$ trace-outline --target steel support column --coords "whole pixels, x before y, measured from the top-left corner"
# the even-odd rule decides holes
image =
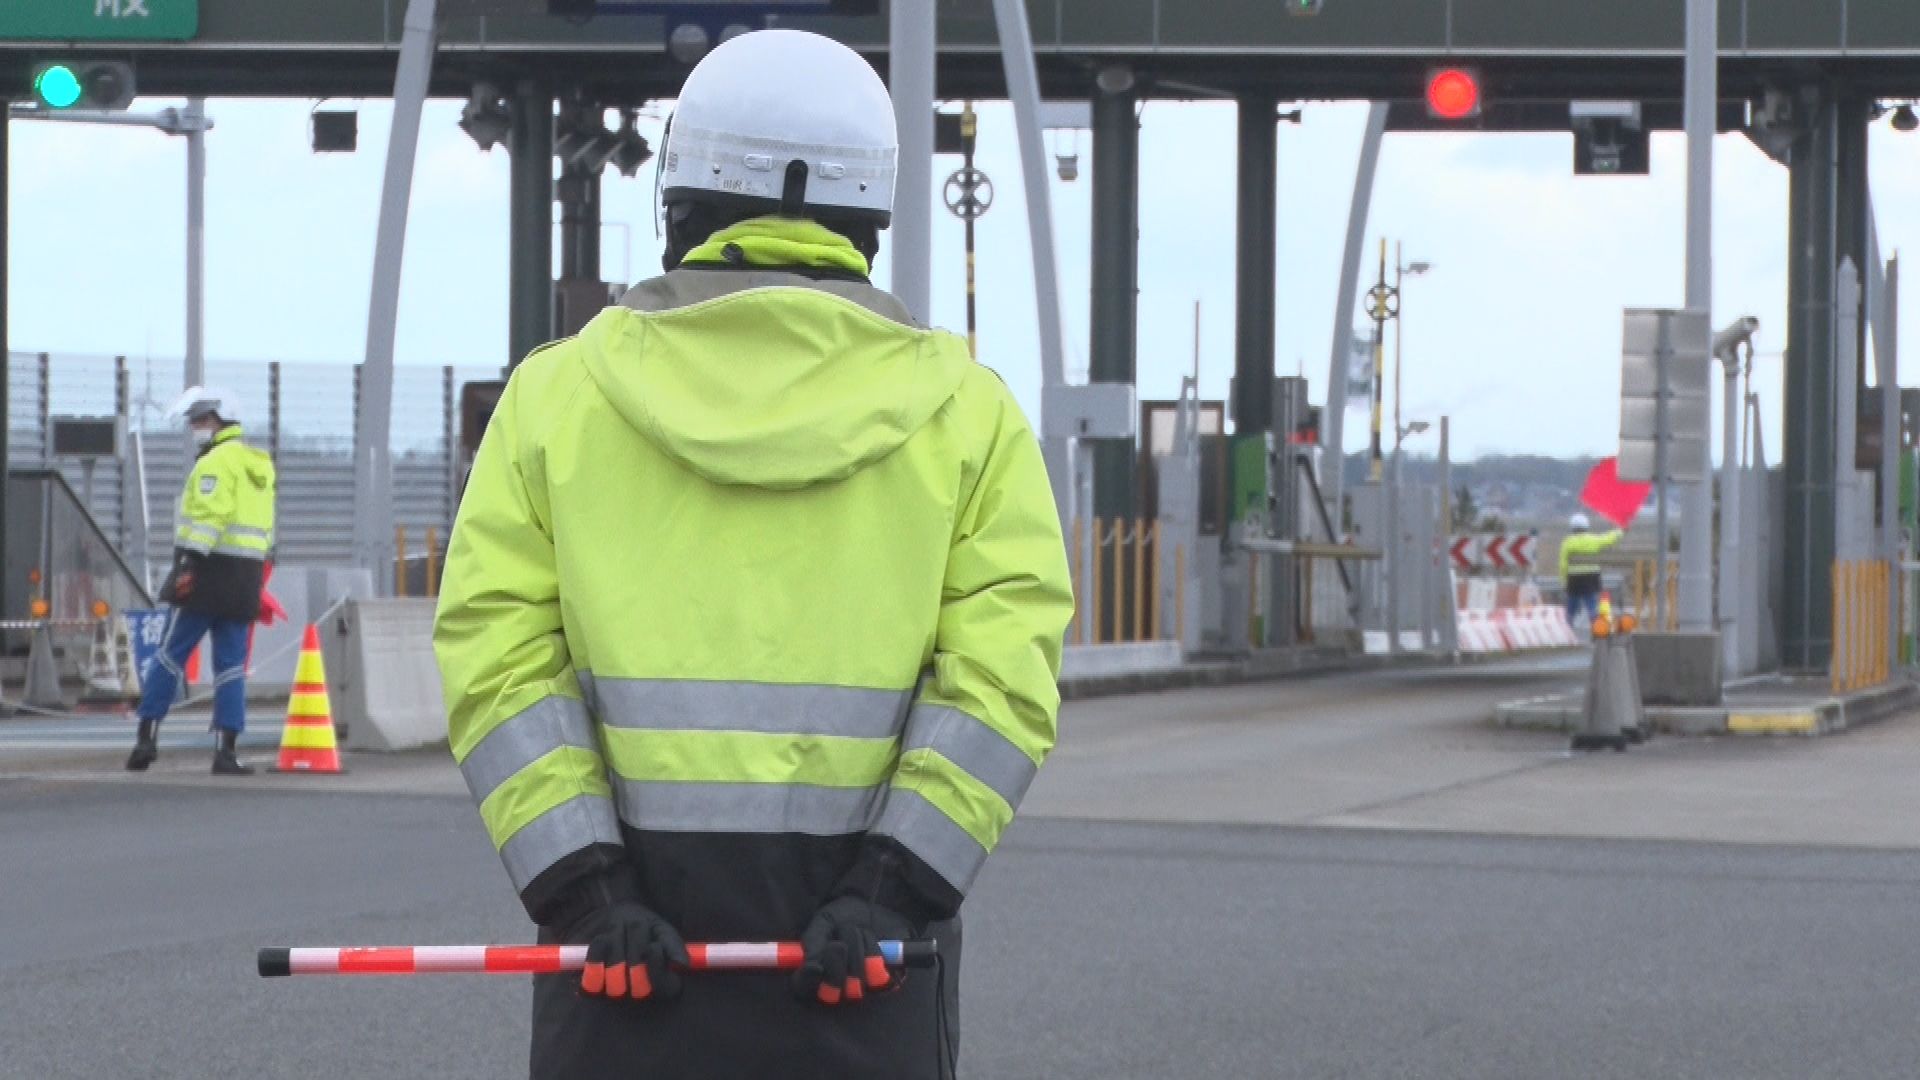
[[[938,62],[936,0],[890,0],[888,7],[889,31],[889,85],[895,102],[900,138],[897,196],[891,229],[892,291],[914,317],[931,326],[932,320],[931,290],[933,226],[936,67]]]
[[[602,176],[569,166],[563,170],[560,183],[561,201],[561,277],[592,281],[601,280],[601,204]]]
[[[1786,479],[1783,598],[1778,627],[1783,667],[1799,671],[1824,671],[1832,652],[1831,573],[1835,550],[1835,305],[1839,112],[1835,99],[1823,91],[1811,90],[1801,98],[1807,104],[1808,128],[1793,145],[1790,168],[1789,325],[1784,380],[1784,452]]]
[[[1047,397],[1066,386],[1060,296],[1047,159],[1040,115],[1041,103],[1038,74],[1024,0],[993,0],[995,19],[1002,45],[1003,62],[1021,155],[1034,273],[1044,409]],[[1063,526],[1086,511],[1086,507],[1076,507],[1073,455],[1069,439],[1048,427],[1044,413],[1040,419],[1042,449]]]
[[[1090,381],[1135,384],[1137,357],[1139,134],[1138,103],[1133,74],[1123,67],[1103,70],[1093,100],[1092,283]],[[1094,515],[1113,518],[1132,517],[1135,503],[1134,448],[1133,440],[1088,440],[1094,453]]]
[[[1246,437],[1272,429],[1274,417],[1273,399],[1275,336],[1278,145],[1277,101],[1269,97],[1252,96],[1239,99],[1237,211],[1235,380],[1232,413],[1237,434]]]
[[[1326,404],[1322,419],[1321,445],[1325,453],[1320,481],[1329,513],[1336,524],[1344,522],[1345,493],[1344,470],[1344,436],[1348,397],[1347,392],[1364,236],[1370,209],[1378,160],[1389,112],[1387,103],[1375,103],[1371,107],[1357,166],[1355,184],[1351,200],[1333,333]]]
[[[508,139],[511,158],[510,205],[510,315],[508,367],[515,366],[537,347],[551,340],[553,319],[553,144],[554,136],[553,95],[536,82],[523,82],[513,97],[513,125]]]
[[[377,590],[384,596],[393,563],[394,508],[391,451],[392,388],[405,243],[424,104],[429,92],[436,41],[436,0],[409,0],[393,95],[394,109],[388,145],[374,260],[365,354],[356,385],[355,462],[356,511],[353,524],[356,563],[370,571]]]
[[[1687,309],[1706,313],[1712,326],[1713,280],[1712,269],[1714,144],[1718,95],[1718,0],[1688,0],[1686,7],[1685,121],[1688,148],[1685,296]],[[1696,482],[1679,486],[1683,508],[1678,598],[1681,629],[1689,632],[1710,633],[1715,629],[1711,524],[1713,513],[1712,455],[1710,441],[1704,438],[1695,465],[1700,477]],[[1723,669],[1723,679],[1732,673]]]
[[[187,224],[188,228],[186,261],[186,351],[183,389],[205,384],[204,319],[206,170],[205,98],[189,98],[186,114],[191,124],[187,139]]]

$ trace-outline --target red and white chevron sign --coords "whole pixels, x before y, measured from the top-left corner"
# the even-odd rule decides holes
[[[1485,538],[1482,548],[1486,565],[1497,571],[1507,569],[1511,566],[1506,557],[1506,546],[1508,539],[1504,534],[1494,534]]]
[[[1472,570],[1477,562],[1476,539],[1470,536],[1456,538],[1450,542],[1447,548],[1452,565],[1455,569],[1463,572]]]
[[[1525,571],[1533,569],[1537,538],[1531,535],[1488,534],[1483,536],[1455,538],[1448,546],[1448,552],[1455,568],[1460,570],[1489,569],[1497,572],[1512,570]]]
[[[1532,570],[1534,563],[1534,552],[1538,537],[1530,535],[1508,537],[1507,550],[1509,560],[1517,569]]]

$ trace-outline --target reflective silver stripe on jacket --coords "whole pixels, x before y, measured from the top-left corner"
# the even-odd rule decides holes
[[[1038,766],[1000,732],[965,711],[947,705],[922,705],[914,706],[909,718],[902,751],[903,755],[918,749],[933,750],[1001,796],[1011,808],[1017,809],[1038,771]]]
[[[612,678],[581,672],[579,681],[596,717],[610,728],[632,731],[721,732],[870,739],[897,739],[905,726],[913,692],[824,685]],[[850,788],[804,784],[638,781],[611,775],[620,819],[635,828],[672,832],[792,833],[829,836],[864,832],[874,824],[885,795],[885,784]]]
[[[888,792],[884,810],[872,831],[895,839],[924,862],[964,896],[969,891],[988,854],[981,844],[938,808],[914,790],[895,788]]]
[[[477,805],[518,774],[554,750],[567,747],[598,751],[592,721],[582,701],[552,695],[521,711],[483,737],[459,765]],[[525,889],[541,872],[572,852],[600,843],[621,844],[613,802],[604,796],[583,794],[553,807],[517,831],[501,846],[500,854],[517,889]]]
[[[544,871],[569,854],[597,844],[618,844],[622,842],[612,800],[596,795],[582,795],[552,808],[516,832],[501,848],[500,854],[516,889],[523,891]]]
[[[582,691],[603,723],[611,727],[667,731],[739,731],[778,734],[838,736],[856,738],[891,738],[901,733],[912,696],[911,692],[822,685],[610,678],[580,673]]]
[[[210,553],[218,541],[219,534],[213,530],[189,524],[183,524],[176,532],[175,546],[204,555]]]
[[[527,708],[486,734],[459,765],[477,805],[483,801],[505,782],[543,756],[563,746],[599,752],[592,721],[583,702],[569,698],[552,695]]]
[[[874,825],[887,790],[884,785],[867,788],[832,788],[794,784],[736,783],[680,783],[629,781],[612,777],[620,820],[637,829],[668,832],[725,832],[763,834],[790,833],[831,836],[865,832]]]

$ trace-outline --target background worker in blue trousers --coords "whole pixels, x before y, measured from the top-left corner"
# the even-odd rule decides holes
[[[221,775],[245,775],[254,771],[237,758],[236,743],[245,726],[245,681],[250,627],[260,613],[266,563],[272,548],[275,508],[275,472],[269,456],[243,442],[237,396],[227,391],[194,386],[176,404],[169,416],[185,418],[199,452],[187,479],[177,509],[174,559],[159,598],[171,607],[161,648],[143,677],[137,742],[125,766],[131,771],[144,771],[158,756],[157,733],[184,680],[184,665],[203,637],[211,638],[215,690],[213,726],[218,735],[211,772]]]

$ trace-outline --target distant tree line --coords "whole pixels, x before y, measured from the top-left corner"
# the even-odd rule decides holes
[[[1455,462],[1452,467],[1451,482],[1456,491],[1461,487],[1478,488],[1496,485],[1520,486],[1543,485],[1577,493],[1583,488],[1588,474],[1600,459],[1593,457],[1559,458],[1541,455],[1488,455],[1469,462]],[[1402,475],[1410,483],[1438,483],[1439,465],[1435,457],[1406,455],[1402,462]],[[1348,485],[1364,482],[1370,474],[1370,457],[1365,451],[1348,455],[1345,462],[1345,475]]]

